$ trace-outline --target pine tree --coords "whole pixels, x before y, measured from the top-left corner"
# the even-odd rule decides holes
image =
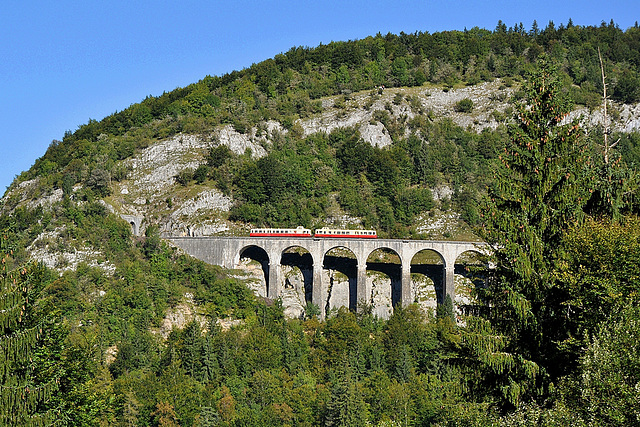
[[[203,339],[202,346],[202,353],[201,357],[202,363],[202,382],[206,383],[217,379],[220,370],[215,347],[215,340],[220,331],[220,327],[217,323],[217,319],[214,315],[210,317],[208,330]]]
[[[367,424],[368,414],[364,399],[358,383],[354,377],[353,367],[349,364],[346,355],[342,367],[336,374],[331,392],[331,398],[327,405],[327,415],[325,422],[325,426],[363,426]]]
[[[569,104],[562,96],[554,67],[542,59],[526,85],[527,101],[518,107],[514,123],[509,127],[509,138],[499,157],[494,184],[488,191],[488,203],[481,235],[493,247],[496,266],[484,296],[491,308],[489,318],[494,328],[506,337],[501,353],[509,354],[519,360],[530,361],[540,366],[541,370],[528,367],[523,371],[531,376],[529,385],[517,384],[517,378],[508,378],[515,383],[506,392],[512,403],[541,385],[538,372],[547,375],[556,361],[554,342],[563,331],[556,323],[561,320],[563,293],[554,283],[554,268],[560,255],[559,250],[564,231],[582,217],[582,209],[588,197],[585,148],[583,134],[576,120],[569,122],[564,121],[569,111]]]
[[[6,232],[0,238],[0,256],[2,264],[0,274],[0,425],[13,426],[33,426],[50,425],[58,415],[52,410],[47,408],[47,404],[57,389],[57,380],[48,372],[43,372],[37,364],[38,357],[36,353],[47,331],[46,326],[47,318],[38,298],[47,280],[46,270],[42,265],[30,264],[13,268],[12,259],[13,249],[8,246]]]

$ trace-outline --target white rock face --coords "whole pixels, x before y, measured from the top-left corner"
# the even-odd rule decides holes
[[[371,303],[373,306],[373,314],[380,318],[387,319],[391,316],[393,311],[392,294],[392,286],[391,279],[385,274],[377,272],[368,272],[367,277],[368,287],[371,291]]]
[[[253,142],[248,135],[238,133],[231,125],[225,125],[218,130],[217,135],[220,144],[225,145],[235,153],[239,155],[244,154],[248,148],[250,149],[253,157],[262,157],[267,155],[266,150],[261,146]],[[278,128],[272,121],[268,127],[272,129]],[[255,128],[253,132],[255,135]]]
[[[458,213],[446,213],[432,217],[425,215],[420,216],[416,220],[417,228],[416,226],[416,231],[420,233],[427,233],[437,231],[445,232],[453,230],[456,228],[460,217]]]
[[[319,132],[331,133],[335,129],[342,127],[354,127],[358,128],[364,140],[374,146],[385,147],[392,143],[389,133],[382,123],[372,123],[376,111],[387,110],[392,116],[412,119],[421,113],[404,101],[400,103],[394,103],[394,99],[397,93],[414,96],[423,113],[430,111],[437,118],[450,117],[455,123],[464,128],[470,127],[476,131],[480,131],[485,128],[495,128],[500,124],[491,116],[494,110],[503,111],[509,106],[508,101],[515,89],[509,88],[499,89],[501,82],[497,80],[455,90],[446,91],[439,89],[397,89],[387,90],[380,96],[376,98],[368,108],[361,107],[370,95],[357,95],[353,101],[348,101],[344,109],[326,109],[334,102],[323,102],[323,106],[326,110],[316,117],[299,121],[304,131],[304,136]],[[455,104],[465,98],[471,99],[474,105],[473,114],[456,112]]]
[[[205,317],[194,312],[195,305],[190,299],[185,297],[186,301],[177,305],[176,307],[168,309],[159,328],[151,331],[155,333],[159,333],[166,340],[173,329],[183,329],[194,320],[197,322],[202,330],[206,330],[208,326],[207,321]]]
[[[452,188],[446,185],[441,185],[436,187],[431,190],[432,194],[434,200],[438,201],[442,200],[446,198],[451,199],[452,195],[453,197],[454,192]]]
[[[281,287],[280,294],[283,304],[285,317],[294,318],[299,318],[303,317],[306,305],[305,292],[305,279],[309,279],[312,272],[309,270],[303,270],[296,266],[282,265],[282,277],[284,277],[284,282]]]
[[[311,284],[312,271],[301,269],[296,266],[282,265],[281,270],[283,281],[280,287],[280,297],[283,303],[285,317],[294,318],[303,317],[306,304],[311,295],[306,295],[305,283]],[[321,303],[320,310],[332,312],[343,306],[348,307],[350,299],[350,291],[354,288],[355,278],[346,276],[342,273],[331,269],[324,269],[322,273],[326,291],[325,299]],[[388,319],[393,312],[392,295],[392,286],[399,286],[398,282],[393,284],[390,277],[383,273],[369,270],[367,274],[367,291],[373,310],[373,314],[381,318]],[[434,312],[437,304],[436,291],[432,280],[422,275],[413,275],[411,284],[412,300],[417,301],[420,307],[426,312]],[[257,296],[266,297],[267,293],[265,276],[261,265],[256,261],[244,258],[238,267],[244,273],[241,278],[250,278],[249,287]],[[466,304],[468,292],[464,288],[470,283],[466,279],[456,277],[456,290],[461,292],[461,302]]]
[[[267,288],[265,275],[259,262],[246,258],[241,258],[240,264],[237,268],[243,271],[244,275],[240,277],[244,279],[249,279],[248,286],[257,296],[264,297],[266,298],[267,294]]]
[[[382,123],[378,122],[375,124],[365,123],[360,126],[360,132],[363,139],[368,142],[373,146],[375,146],[379,148],[383,148],[392,144],[392,140],[386,129]]]
[[[61,201],[63,197],[63,189],[54,189],[50,195],[42,197],[38,199],[27,202],[27,206],[31,209],[35,208],[39,206],[46,207],[50,207],[54,204]]]
[[[615,132],[631,132],[640,130],[640,103],[635,105],[631,105],[611,104],[608,108],[608,119],[611,130]],[[604,125],[604,110],[601,108],[591,112],[585,107],[573,110],[565,120],[565,122],[571,121],[575,118],[579,118],[582,125],[587,129],[591,127],[600,126]],[[616,116],[618,116],[616,120],[612,120],[612,110],[617,110]]]
[[[142,196],[148,196],[161,192],[175,183],[175,176],[185,168],[196,168],[200,163],[205,151],[211,145],[196,135],[184,135],[180,134],[164,141],[154,144],[147,148],[140,154],[130,159],[125,160],[125,164],[131,167],[129,178],[130,185],[126,187],[128,193],[134,191]]]
[[[212,190],[207,190],[200,193],[195,197],[184,202],[179,209],[175,210],[170,216],[177,219],[185,215],[186,217],[200,214],[209,210],[213,210],[228,211],[232,204],[231,198],[225,196],[219,191],[214,189]]]
[[[31,256],[33,260],[44,263],[47,267],[60,273],[69,270],[76,270],[79,264],[83,262],[92,267],[99,268],[109,275],[113,275],[116,270],[116,266],[104,259],[104,255],[100,252],[85,247],[77,248],[71,248],[65,245],[65,241],[59,234],[65,230],[61,228],[53,231],[46,231],[40,234],[26,250]]]
[[[219,190],[213,189],[209,189],[198,193],[195,197],[188,199],[184,202],[174,211],[160,221],[160,231],[166,235],[179,236],[204,236],[216,234],[225,231],[229,230],[229,225],[224,221],[218,218],[221,212],[228,212],[232,205],[232,200],[228,197],[224,196]]]
[[[412,300],[417,302],[418,305],[426,312],[435,312],[437,305],[437,296],[435,286],[433,280],[421,274],[412,274],[411,293]]]

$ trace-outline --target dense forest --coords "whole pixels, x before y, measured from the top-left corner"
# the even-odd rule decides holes
[[[495,29],[377,36],[309,48],[299,47],[250,67],[153,97],[98,121],[92,121],[65,135],[13,183],[2,203],[0,253],[0,422],[4,425],[240,426],[289,425],[639,425],[640,339],[638,300],[640,285],[640,228],[637,199],[640,134],[610,132],[606,126],[586,130],[578,120],[565,120],[573,104],[595,110],[603,104],[602,67],[606,67],[612,117],[619,105],[640,102],[640,27],[623,30],[611,23],[592,28],[569,24],[556,26],[551,21],[544,29],[499,23]],[[133,236],[128,224],[109,211],[101,199],[111,193],[111,184],[128,176],[121,162],[157,141],[179,133],[202,133],[226,123],[243,133],[270,120],[281,122],[289,132],[275,141],[263,158],[235,154],[222,145],[212,147],[203,164],[176,177],[179,186],[209,182],[235,199],[229,216],[235,221],[269,225],[318,224],[332,196],[344,210],[383,235],[398,238],[422,237],[412,227],[415,217],[436,205],[430,189],[444,181],[455,189],[451,200],[438,202],[440,209],[457,209],[476,236],[493,246],[492,269],[486,274],[473,311],[462,316],[449,302],[428,313],[413,305],[395,308],[389,320],[376,318],[365,304],[355,312],[340,308],[321,321],[312,305],[300,319],[285,319],[281,302],[255,297],[236,273],[189,258],[161,240],[157,227],[149,226],[143,236]],[[295,120],[321,112],[323,97],[334,96],[346,103],[356,92],[369,91],[372,98],[383,87],[439,85],[447,89],[498,79],[507,87],[516,87],[509,114],[497,129],[475,132],[424,111],[406,124],[380,111],[377,118],[389,132],[394,143],[386,148],[371,147],[351,127],[304,137]],[[68,240],[80,241],[103,254],[102,267],[84,263],[60,273],[28,259],[37,237],[54,229]],[[62,188],[63,200],[47,208],[22,203],[15,190],[21,182],[37,178],[41,193]],[[163,320],[187,299],[200,319],[161,335]],[[470,111],[474,106],[462,101],[456,108]]]

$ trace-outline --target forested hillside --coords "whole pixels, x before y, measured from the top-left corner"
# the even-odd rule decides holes
[[[148,98],[101,120],[93,120],[68,133],[14,181],[0,203],[2,270],[0,300],[0,424],[12,425],[128,425],[237,426],[256,425],[632,425],[640,423],[638,311],[640,238],[637,171],[640,160],[640,28],[619,29],[613,22],[591,28],[569,23],[542,28],[500,23],[493,29],[374,36],[313,47],[298,47],[247,68]],[[382,237],[484,240],[494,248],[491,265],[466,312],[447,301],[431,312],[416,304],[395,307],[389,319],[380,319],[371,305],[361,304],[357,312],[335,307],[320,316],[320,308],[308,303],[299,318],[286,318],[283,303],[253,294],[242,271],[228,271],[190,258],[162,240],[163,234],[243,234],[253,226],[376,228]],[[143,218],[140,235],[134,235],[126,215]],[[610,96],[603,110],[604,83]]]

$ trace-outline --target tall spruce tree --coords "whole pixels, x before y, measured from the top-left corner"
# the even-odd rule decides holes
[[[39,303],[38,297],[47,281],[46,269],[42,265],[32,264],[24,266],[13,266],[12,254],[14,249],[9,246],[6,232],[0,234],[0,256],[1,260],[0,273],[0,426],[36,426],[51,425],[60,415],[47,407],[48,402],[57,390],[57,382],[53,373],[39,365],[38,348],[47,332],[46,327],[46,314]]]
[[[489,346],[498,358],[484,355],[488,364],[496,364],[500,367],[494,371],[505,385],[503,392],[511,403],[517,403],[522,396],[538,394],[547,380],[555,378],[557,366],[555,341],[562,335],[562,324],[564,292],[554,282],[554,268],[558,260],[561,242],[565,230],[582,217],[582,209],[588,197],[585,148],[583,134],[576,120],[564,122],[571,106],[562,95],[560,85],[553,66],[543,59],[537,65],[525,86],[527,100],[518,106],[514,122],[509,128],[509,138],[499,156],[494,183],[489,189],[482,237],[493,247],[496,266],[483,296],[490,306],[489,319],[493,329],[501,334],[501,346]]]
[[[368,411],[358,382],[355,377],[353,369],[348,360],[348,356],[345,354],[342,367],[338,371],[334,373],[335,378],[331,392],[331,397],[327,405],[327,413],[324,422],[324,426],[366,426],[368,418]]]

